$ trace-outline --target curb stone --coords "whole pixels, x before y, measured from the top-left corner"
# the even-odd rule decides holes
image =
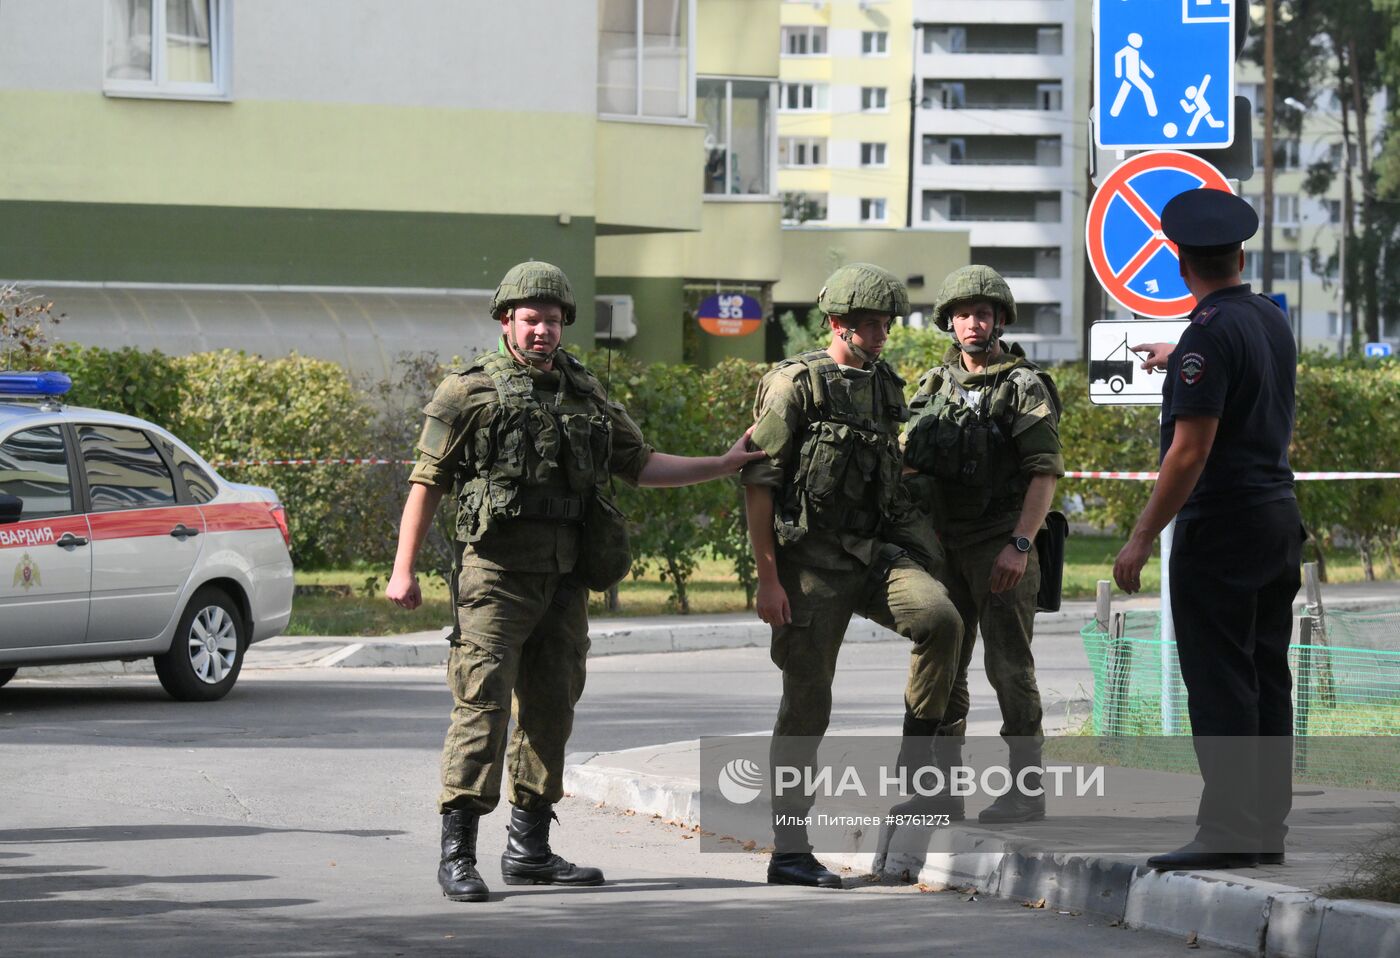
[[[1263,881],[1247,881],[1217,873],[1161,872],[1112,858],[1051,852],[954,827],[940,830],[938,850],[923,856],[906,853],[834,852],[819,855],[827,866],[899,879],[905,877],[935,887],[973,887],[978,893],[1024,901],[1044,899],[1049,907],[1121,921],[1124,925],[1200,941],[1264,958],[1358,958],[1363,955],[1400,956],[1400,905],[1369,901],[1333,900],[1304,889]],[[608,754],[572,754],[566,758],[564,788],[580,797],[690,825],[699,825],[699,787],[696,781],[607,766]],[[738,836],[766,842],[765,836]]]

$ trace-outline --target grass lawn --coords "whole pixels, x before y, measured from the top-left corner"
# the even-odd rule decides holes
[[[383,596],[388,571],[348,569],[296,573],[297,586],[350,591],[348,595],[329,592],[296,595],[287,634],[376,636],[445,627],[451,620],[447,585],[440,579],[420,575],[425,603],[412,613],[393,606]],[[1063,591],[1066,599],[1094,597],[1097,580],[1112,578],[1112,565],[1123,541],[1113,536],[1072,535],[1067,541]],[[733,577],[732,566],[725,560],[705,559],[687,586],[693,615],[745,611],[745,594]],[[590,597],[591,615],[649,616],[673,613],[670,584],[661,581],[653,570],[640,578],[625,580],[620,589],[621,612],[607,613],[601,594]],[[1328,554],[1328,579],[1332,582],[1361,581],[1364,577],[1362,564],[1355,551],[1335,550]],[[1160,587],[1160,561],[1154,556],[1143,571],[1142,580],[1145,592],[1157,592]],[[1388,573],[1383,565],[1376,569],[1378,576]]]

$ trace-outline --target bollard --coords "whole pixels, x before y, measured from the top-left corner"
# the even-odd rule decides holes
[[[1307,759],[1308,730],[1310,719],[1312,691],[1314,680],[1312,664],[1313,656],[1313,619],[1307,615],[1299,619],[1299,650],[1297,675],[1295,685],[1296,689],[1294,766],[1296,772],[1306,771]]]

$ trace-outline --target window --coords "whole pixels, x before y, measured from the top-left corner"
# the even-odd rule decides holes
[[[173,462],[176,472],[183,481],[191,499],[196,503],[201,504],[211,501],[218,493],[217,484],[192,457],[181,448],[161,438],[156,437],[162,448]]]
[[[862,31],[862,54],[866,56],[884,56],[888,54],[888,31]]]
[[[1343,222],[1342,205],[1342,201],[1334,199],[1325,199],[1322,201],[1328,221],[1332,225],[1339,225]]]
[[[1295,251],[1273,251],[1273,280],[1298,280],[1301,263],[1299,253]],[[1245,254],[1245,264],[1242,277],[1248,280],[1256,280],[1261,278],[1261,253],[1247,250]]]
[[[781,55],[787,57],[814,56],[826,55],[827,50],[827,28],[823,26],[784,26],[781,32]]]
[[[1043,111],[1061,111],[1063,106],[1062,83],[1043,83],[1037,85],[1037,109]]]
[[[770,171],[771,88],[769,83],[762,81],[703,79],[697,82],[697,119],[707,127],[707,148],[705,164],[705,193],[711,195],[770,195],[772,191]]]
[[[1340,337],[1342,333],[1340,318],[1340,314],[1336,311],[1329,311],[1327,314],[1327,336],[1332,337]]]
[[[1023,315],[1029,318],[1029,332],[1034,335],[1051,336],[1058,336],[1061,332],[1061,306],[1056,303],[1030,303],[1018,308],[1018,315]]]
[[[827,143],[826,138],[810,138],[784,137],[779,139],[778,156],[779,165],[786,167],[817,167],[826,165]]]
[[[828,88],[826,84],[801,83],[786,83],[781,85],[779,107],[782,112],[806,112],[827,110]]]
[[[922,195],[922,208],[921,213],[923,221],[959,221],[965,218],[965,199],[964,194],[929,191],[924,191]]]
[[[924,165],[931,165],[936,162],[956,165],[961,164],[965,161],[966,141],[963,137],[944,137],[924,135],[922,142],[922,161]]]
[[[867,167],[883,167],[887,165],[887,144],[875,142],[862,142],[860,148],[861,165]]]
[[[883,111],[887,109],[887,87],[862,87],[861,94],[861,111]]]
[[[944,109],[965,109],[966,95],[966,88],[963,82],[934,82],[926,81],[922,106],[927,107],[936,107]]]
[[[97,512],[175,504],[176,499],[173,479],[164,462],[145,434],[138,430],[112,426],[80,426],[78,433],[93,511]]]
[[[665,119],[687,119],[691,114],[692,65],[689,50],[691,0],[599,0],[598,67],[598,110],[600,114]]]
[[[104,90],[110,94],[183,98],[224,98],[228,91],[227,0],[107,0]]]
[[[1296,227],[1299,222],[1299,198],[1297,194],[1275,194],[1275,212],[1274,216],[1275,224],[1281,227]]]
[[[860,203],[860,218],[862,222],[884,222],[886,218],[886,200],[882,198],[861,198]]]
[[[824,221],[827,217],[827,193],[783,192],[781,196],[783,222],[791,224],[812,221]]]
[[[1340,167],[1344,165],[1343,156],[1343,147],[1341,143],[1333,143],[1329,145],[1329,151],[1328,155],[1330,163],[1335,166]],[[1346,151],[1351,165],[1355,166],[1358,160],[1358,156],[1355,143],[1349,143]]]
[[[1274,142],[1274,162],[1276,170],[1287,171],[1295,171],[1301,168],[1300,153],[1300,141],[1296,138],[1276,138]],[[1253,143],[1254,166],[1262,168],[1264,152],[1264,138],[1254,138]]]
[[[923,53],[928,54],[953,53],[962,53],[966,51],[966,27],[960,26],[943,26],[939,27],[925,27],[923,33]]]
[[[1041,55],[1063,55],[1063,28],[1056,26],[1051,27],[1038,27],[1036,33],[1036,52]]]
[[[51,425],[26,430],[13,435],[0,445],[0,493],[15,496],[22,500],[21,520],[49,517],[71,512],[73,508],[71,484],[64,437],[61,426]]]

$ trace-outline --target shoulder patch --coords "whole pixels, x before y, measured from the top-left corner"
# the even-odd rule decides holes
[[[1218,305],[1212,305],[1200,311],[1194,315],[1191,320],[1192,324],[1204,325],[1208,325],[1212,318],[1218,313],[1219,309]]]
[[[1199,353],[1191,352],[1185,354],[1182,358],[1179,374],[1182,382],[1188,386],[1194,386],[1203,379],[1206,371],[1206,359]]]

